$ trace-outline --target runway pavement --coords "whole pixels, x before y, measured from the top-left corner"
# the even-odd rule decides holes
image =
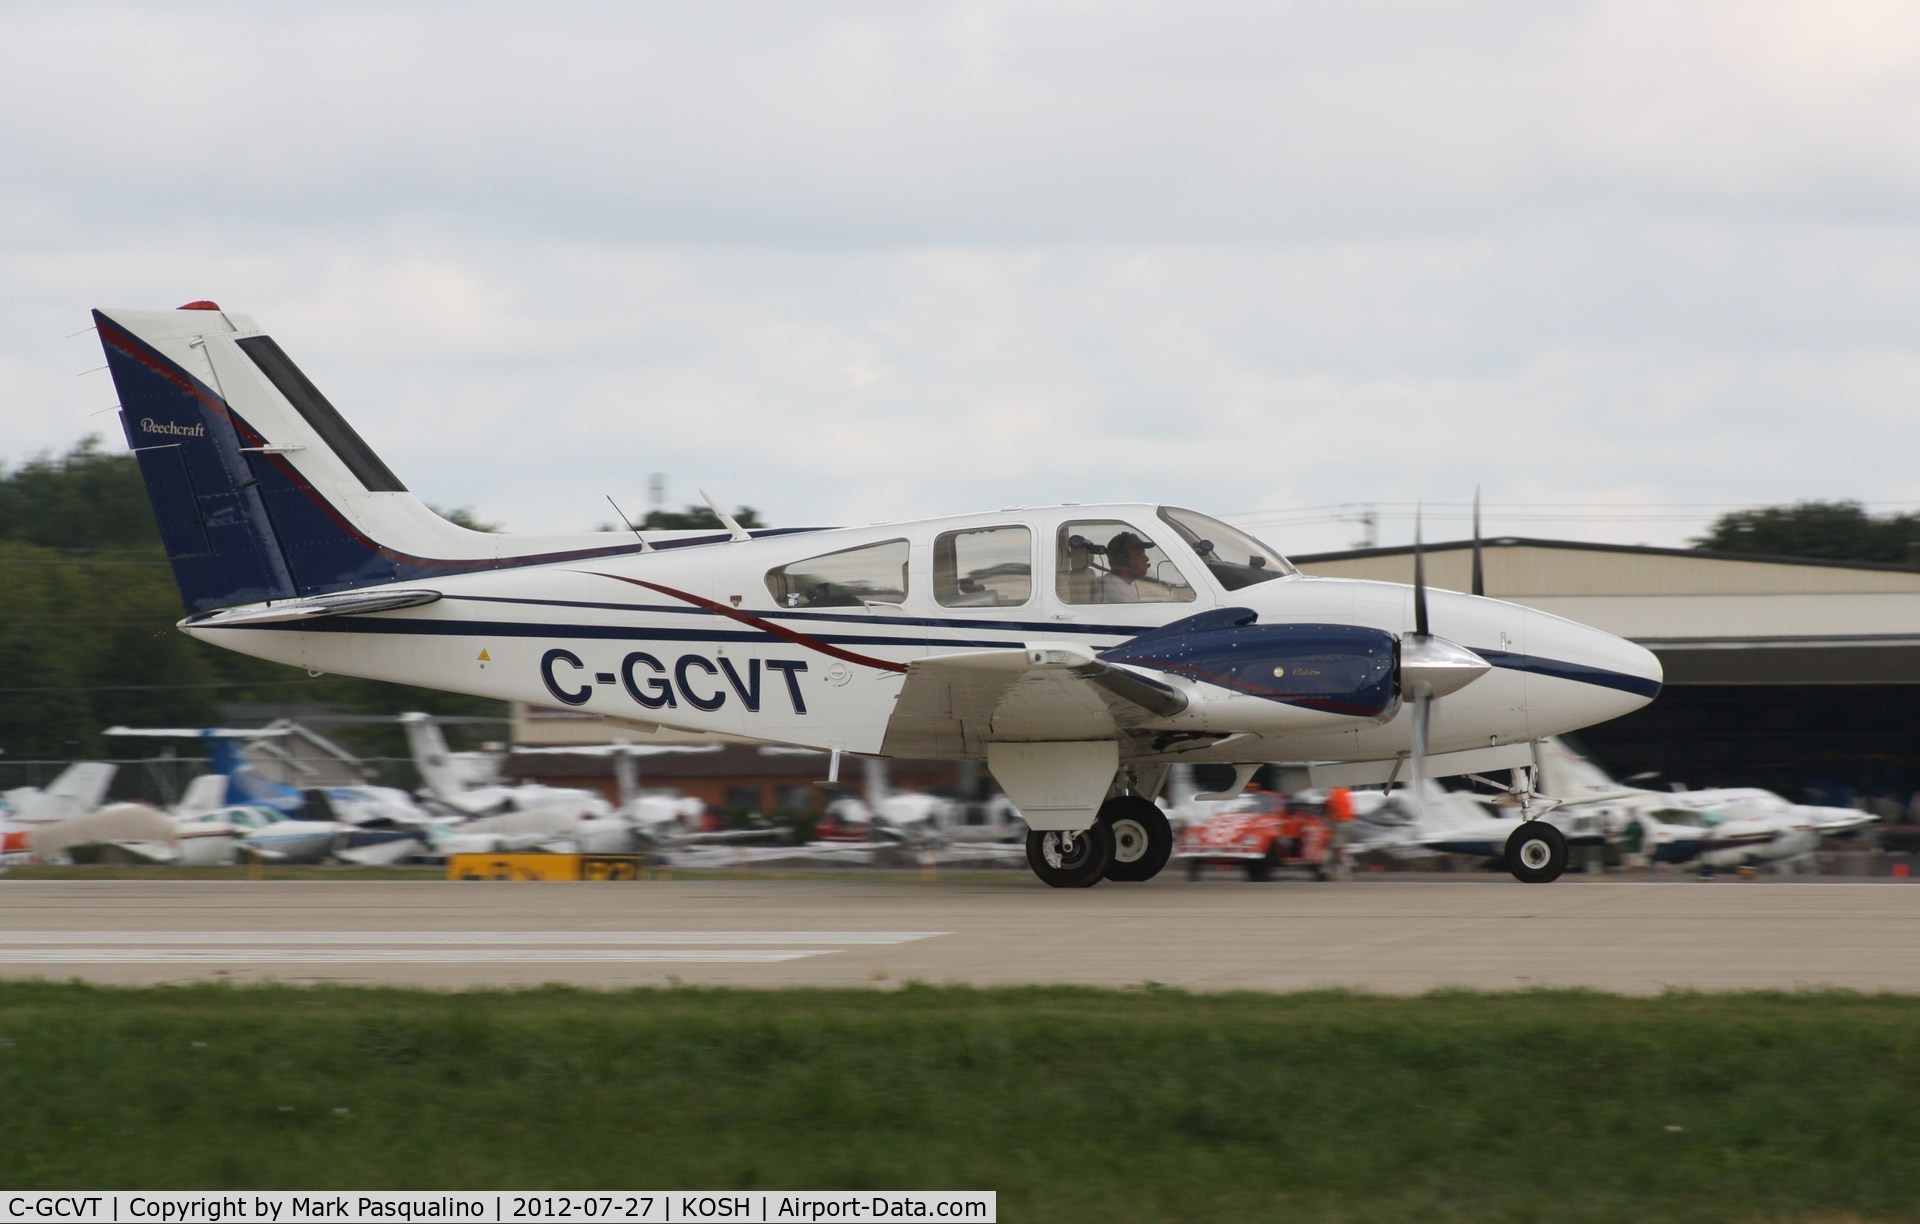
[[[1540,887],[1503,879],[1367,878],[1328,883],[1159,880],[1080,891],[1047,889],[1024,876],[997,873],[936,879],[694,880],[577,883],[413,882],[0,881],[0,975],[132,985],[205,980],[380,984],[454,989],[562,983],[607,988],[677,984],[892,989],[904,983],[1158,985],[1199,991],[1352,988],[1396,994],[1452,987],[1495,990],[1577,986],[1630,994],[1696,990],[1837,988],[1920,993],[1920,881],[1662,880],[1574,877]]]

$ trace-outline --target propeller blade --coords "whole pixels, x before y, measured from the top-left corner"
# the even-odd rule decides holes
[[[1482,548],[1481,513],[1481,489],[1476,485],[1473,507],[1472,576],[1471,593],[1476,596],[1485,596]]]
[[[1415,804],[1423,820],[1427,817],[1426,761],[1432,698],[1427,691],[1423,690],[1415,694],[1413,705],[1412,746],[1410,757],[1411,784],[1415,797]]]
[[[1421,520],[1421,509],[1416,505],[1416,525],[1414,546],[1415,634],[1421,638],[1430,636],[1429,622],[1424,571],[1424,561]]]

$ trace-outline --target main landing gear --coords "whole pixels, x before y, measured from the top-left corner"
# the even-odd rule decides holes
[[[1546,883],[1557,879],[1565,870],[1568,860],[1568,847],[1564,836],[1559,828],[1543,820],[1525,820],[1510,836],[1505,847],[1505,860],[1513,876],[1523,883]]]
[[[1171,855],[1173,841],[1170,823],[1154,803],[1135,794],[1110,797],[1101,807],[1092,827],[1080,832],[1029,831],[1026,844],[1027,861],[1036,876],[1052,887],[1090,887],[1104,878],[1127,883],[1144,881],[1159,873]]]

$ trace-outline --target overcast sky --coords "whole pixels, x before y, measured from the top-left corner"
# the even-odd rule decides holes
[[[856,523],[1056,501],[1164,500],[1234,517],[1294,553],[1349,546],[1373,505],[1382,544],[1410,539],[1412,502],[1426,502],[1429,540],[1464,536],[1463,505],[1482,488],[1489,533],[1678,545],[1731,506],[1850,497],[1882,511],[1920,507],[1920,7],[1906,0],[1511,3],[865,3],[0,3],[0,458],[10,465],[97,432],[120,449],[111,391],[86,310],[210,299],[258,318],[417,494],[520,530],[581,530],[647,507],[648,473],[666,473],[672,506],[710,492],[781,525]]]

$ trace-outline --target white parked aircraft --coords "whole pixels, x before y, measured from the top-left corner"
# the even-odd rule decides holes
[[[557,818],[603,820],[613,815],[613,805],[596,792],[575,788],[551,787],[537,784],[507,785],[500,779],[497,754],[471,752],[451,753],[441,730],[430,714],[411,712],[400,715],[418,771],[429,795],[457,813],[473,817],[491,817],[518,814],[537,814]]]
[[[1165,816],[1150,802],[1174,762],[1311,762],[1321,783],[1378,784],[1409,770],[1433,775],[1528,766],[1531,741],[1629,713],[1659,692],[1661,668],[1650,652],[1603,632],[1513,604],[1414,586],[1304,577],[1267,545],[1202,513],[1148,504],[1068,505],[831,530],[747,532],[722,515],[726,531],[528,537],[474,532],[445,521],[412,496],[271,337],[248,318],[200,301],[175,311],[95,311],[127,438],[138,456],[195,638],[305,668],[580,709],[639,728],[719,733],[830,751],[835,780],[841,753],[983,760],[1027,821],[1029,865],[1056,887],[1150,878],[1164,865],[1173,841]],[[1551,825],[1527,820],[1516,832],[1516,875],[1551,880],[1565,866],[1565,841]]]
[[[0,795],[0,818],[8,817],[21,824],[47,824],[85,814],[101,806],[117,770],[117,765],[104,762],[81,761],[69,765],[44,788],[28,787],[11,788]]]
[[[1566,743],[1549,740],[1541,746],[1543,788],[1564,801],[1558,811],[1570,819],[1586,819],[1602,825],[1628,852],[1644,854],[1649,862],[1723,869],[1803,858],[1818,848],[1824,839],[1872,824],[1872,815],[1852,808],[1797,804],[1761,788],[1717,788],[1663,792],[1620,784]]]

